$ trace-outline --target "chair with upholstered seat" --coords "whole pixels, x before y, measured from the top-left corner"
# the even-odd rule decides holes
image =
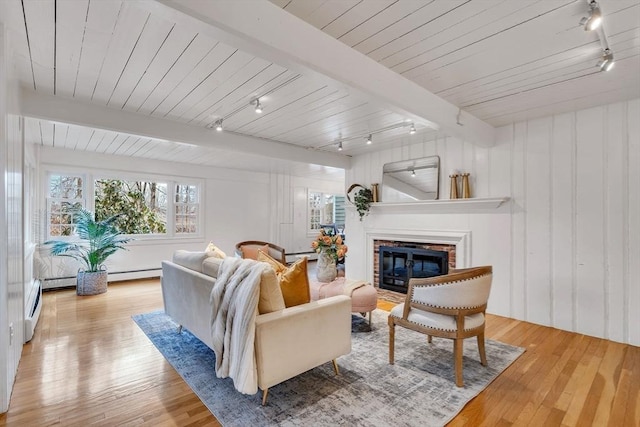
[[[272,243],[260,241],[244,241],[236,244],[236,254],[242,258],[247,258],[257,260],[257,252],[260,250],[266,251],[268,255],[285,265],[286,265],[286,256],[285,249]]]
[[[429,344],[432,340],[432,336],[452,339],[454,343],[454,359],[456,386],[463,387],[462,360],[464,339],[476,336],[482,365],[487,366],[484,341],[485,321],[485,312],[492,282],[492,266],[483,266],[473,268],[453,270],[447,275],[417,279],[410,279],[405,303],[394,307],[388,318],[389,330],[389,363],[394,365],[394,350],[395,326],[398,325],[427,335]]]

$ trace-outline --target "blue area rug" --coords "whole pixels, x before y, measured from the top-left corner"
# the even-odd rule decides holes
[[[244,395],[236,391],[230,378],[220,379],[215,376],[215,357],[213,351],[186,330],[178,334],[176,324],[161,311],[133,316],[133,319],[223,426],[329,426],[338,425],[361,426],[439,426],[446,424],[472,399],[523,353],[523,349],[488,340],[485,345],[489,367],[481,367],[475,338],[466,340],[464,346],[464,388],[456,388],[453,366],[453,345],[451,340],[433,338],[433,344],[427,344],[425,336],[400,327],[396,327],[396,342],[395,365],[388,365],[388,341],[387,312],[376,310],[373,314],[373,326],[371,332],[362,317],[353,315],[352,352],[338,359],[341,374],[336,376],[330,362],[270,388],[267,406],[261,406],[261,391],[254,395]]]

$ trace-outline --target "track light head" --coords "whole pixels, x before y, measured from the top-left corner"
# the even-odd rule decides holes
[[[589,11],[589,16],[583,17],[580,21],[580,25],[584,26],[584,31],[591,31],[597,29],[602,23],[602,15],[597,3],[595,0],[594,0],[589,3],[590,10]]]
[[[250,105],[254,105],[255,107],[255,111],[257,114],[261,114],[263,111],[262,105],[261,104],[259,98],[256,98],[250,101]]]
[[[414,124],[412,122],[409,133],[410,134],[412,135],[416,133],[416,129]]]
[[[411,177],[413,178],[417,177],[416,176],[415,170],[411,170]]]
[[[366,142],[368,145],[372,144],[372,136],[371,134],[367,137]]]
[[[339,141],[337,147],[338,147],[338,151],[342,151],[343,150],[343,146],[342,141]]]
[[[597,64],[596,66],[600,68],[601,71],[608,71],[612,69],[615,63],[614,59],[613,54],[609,48],[603,50],[602,58],[601,59]]]
[[[223,130],[222,125],[223,120],[221,117],[213,122],[206,125],[206,128],[209,129],[214,129],[217,131],[221,131]]]

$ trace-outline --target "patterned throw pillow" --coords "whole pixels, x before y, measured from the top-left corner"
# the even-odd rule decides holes
[[[289,266],[284,265],[267,254],[260,251],[258,254],[258,260],[270,264],[278,277],[281,289],[286,307],[290,307],[310,302],[310,291],[307,270],[307,257],[302,258]]]

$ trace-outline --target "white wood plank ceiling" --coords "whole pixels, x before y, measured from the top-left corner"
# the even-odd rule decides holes
[[[149,117],[201,129],[223,118],[224,134],[254,137],[256,144],[269,139],[293,148],[352,155],[396,144],[442,135],[443,130],[430,129],[425,121],[413,120],[418,132],[410,137],[406,114],[351,91],[348,84],[331,84],[215,39],[210,34],[148,6],[149,1],[91,0],[9,0],[8,22],[21,84],[39,94],[63,98],[140,117]],[[584,0],[514,1],[510,0],[436,1],[400,0],[272,0],[274,4],[343,43],[467,112],[495,126],[529,118],[640,96],[640,0],[601,0],[609,44],[616,56],[616,68],[603,74],[594,67],[602,51],[597,35],[577,26],[588,7]],[[39,144],[147,158],[167,159],[208,165],[259,169],[274,166],[255,155],[239,156],[215,146],[185,144],[134,135],[128,132],[34,118],[28,121],[28,141]],[[257,115],[250,102],[259,97],[265,112]],[[367,145],[364,138],[373,132],[374,144]],[[337,140],[344,140],[342,153],[337,150]],[[212,137],[223,138],[211,130]]]

